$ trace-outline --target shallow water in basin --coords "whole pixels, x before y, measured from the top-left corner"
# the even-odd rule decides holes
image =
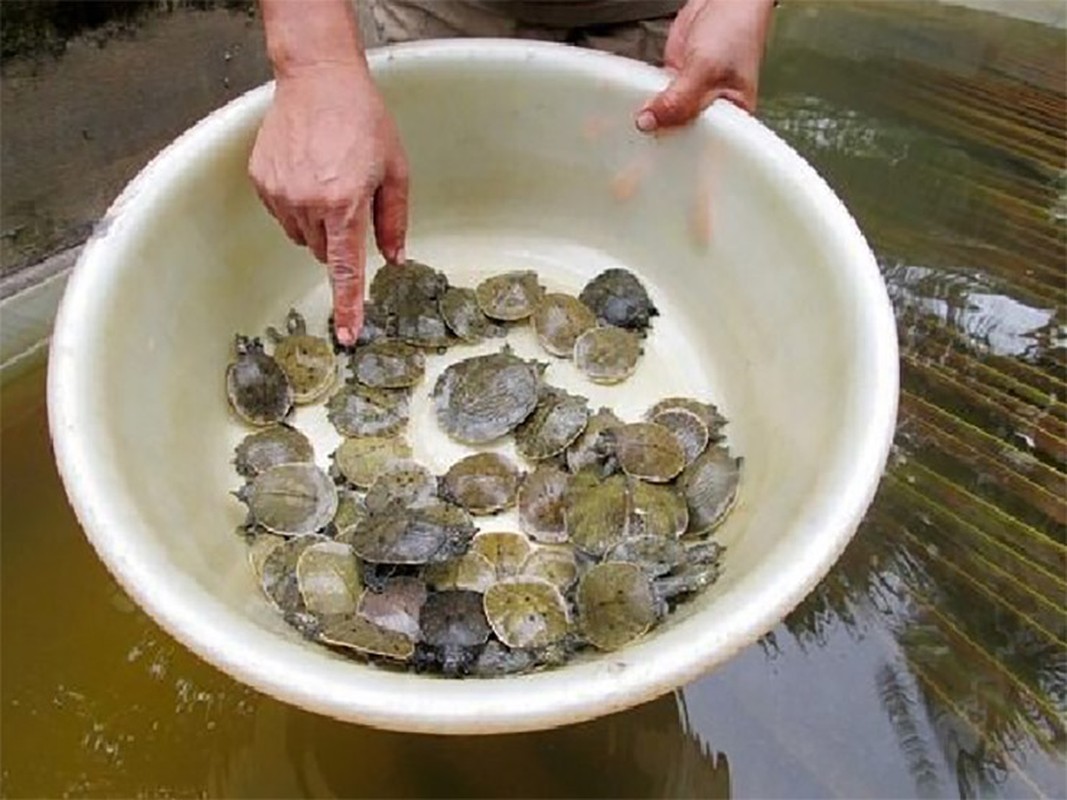
[[[926,4],[816,4],[792,0],[782,8],[764,79],[762,117],[812,161],[853,210],[878,255],[896,307],[902,347],[901,415],[891,465],[867,520],[837,566],[809,599],[759,644],[673,696],[609,718],[557,731],[481,739],[395,735],[339,723],[285,706],[235,683],[176,644],[126,599],[88,545],[66,504],[49,449],[40,369],[3,387],[0,507],[0,795],[15,797],[102,796],[573,796],[751,797],[1064,796],[1067,693],[1067,352],[1065,346],[1067,207],[1063,81],[1067,52],[1062,31]]]

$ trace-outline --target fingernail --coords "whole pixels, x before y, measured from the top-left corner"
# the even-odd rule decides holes
[[[657,126],[657,121],[655,116],[650,110],[642,110],[639,114],[636,120],[636,125],[639,130],[643,132],[649,132],[654,130]]]
[[[355,333],[352,328],[345,326],[337,328],[337,337],[340,343],[347,346],[354,344],[356,337]]]
[[[396,263],[400,264],[404,264],[406,261],[406,255],[405,250],[402,246],[401,248],[397,249],[395,259]]]

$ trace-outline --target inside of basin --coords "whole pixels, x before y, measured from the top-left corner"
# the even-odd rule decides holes
[[[778,568],[788,592],[803,593],[820,575],[785,577],[814,538],[826,533],[825,515],[849,475],[877,379],[860,354],[870,347],[852,298],[867,266],[848,261],[864,254],[841,244],[793,174],[742,135],[736,111],[723,110],[683,133],[654,139],[638,134],[629,121],[643,94],[624,82],[547,64],[517,90],[522,63],[489,57],[427,71],[403,56],[380,66],[380,83],[401,128],[411,162],[412,200],[408,255],[431,264],[460,286],[508,269],[536,268],[548,290],[575,292],[605,266],[624,266],[642,276],[659,311],[636,374],[618,387],[597,387],[582,378],[571,363],[542,354],[528,329],[509,336],[517,352],[551,361],[545,379],[635,421],[659,398],[681,394],[715,401],[730,420],[727,440],[745,462],[739,501],[716,536],[728,547],[721,580],[662,626],[675,629],[713,602],[723,613],[700,627],[713,627],[753,602],[753,586],[773,594]],[[261,92],[203,124],[144,174],[108,233],[106,267],[115,271],[86,359],[97,366],[85,403],[103,422],[86,435],[110,493],[130,500],[115,517],[146,533],[176,571],[234,611],[295,642],[301,641],[270,608],[253,581],[243,540],[233,533],[245,512],[229,493],[241,482],[231,465],[233,447],[247,431],[228,410],[222,384],[235,333],[260,334],[294,306],[307,316],[313,330],[324,331],[329,299],[323,269],[287,239],[261,206],[246,177],[246,160],[268,95]],[[449,362],[500,347],[493,342],[429,357],[426,379],[417,387],[407,434],[417,458],[438,473],[470,451],[439,432],[427,398],[436,376]],[[321,466],[340,440],[319,406],[298,410],[293,422],[311,435]],[[507,530],[516,524],[506,516],[479,519],[482,530]],[[834,554],[852,532],[839,526],[822,545]]]

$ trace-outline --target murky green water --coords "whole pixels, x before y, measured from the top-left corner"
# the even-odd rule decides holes
[[[901,415],[892,465],[867,520],[836,568],[805,603],[761,643],[677,694],[624,714],[555,732],[477,739],[399,735],[342,724],[285,706],[233,682],[177,645],[124,597],[86,542],[66,504],[50,453],[40,370],[3,388],[0,592],[0,791],[6,796],[577,796],[750,797],[1065,796],[1067,684],[1067,271],[1067,168],[1065,148],[1067,46],[1063,32],[930,5],[793,2],[783,8],[765,76],[762,116],[816,165],[852,208],[876,250],[896,305],[903,348]]]

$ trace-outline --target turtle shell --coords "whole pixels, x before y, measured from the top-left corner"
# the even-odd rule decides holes
[[[443,497],[461,506],[473,515],[492,514],[510,507],[515,503],[517,491],[523,476],[517,466],[508,458],[498,453],[484,452],[465,457],[453,464],[441,479],[440,492]]]
[[[297,560],[295,569],[299,591],[308,611],[318,615],[349,614],[355,611],[362,587],[355,554],[350,546],[336,541],[325,541],[316,543],[304,549]]]
[[[634,333],[618,327],[604,326],[590,329],[577,338],[574,348],[574,361],[579,370],[593,382],[601,384],[613,384],[621,382],[634,373],[642,352],[641,340]]]
[[[374,436],[345,438],[331,456],[335,476],[360,489],[368,489],[381,474],[396,463],[408,460],[412,454],[411,447],[403,437],[397,436],[384,437]]]
[[[584,430],[590,417],[587,399],[553,387],[545,387],[533,412],[515,428],[516,449],[524,458],[536,461],[544,460],[562,453]]]
[[[709,532],[720,524],[736,501],[743,460],[732,456],[726,447],[714,446],[708,449],[691,464],[681,475],[679,482],[689,510],[689,521],[688,532],[693,533]]]
[[[405,634],[384,628],[356,614],[332,617],[325,621],[318,635],[320,641],[331,646],[354,651],[366,656],[376,656],[398,661],[406,661],[412,657],[415,651],[414,641]]]
[[[251,522],[271,532],[292,536],[307,535],[323,529],[331,522],[337,510],[338,500],[336,487],[326,474],[312,463],[280,464],[263,471],[236,493],[239,499],[247,505]]]
[[[682,408],[672,408],[657,412],[649,421],[667,428],[675,437],[682,448],[684,454],[686,467],[690,464],[705,450],[709,442],[710,434],[707,425],[700,416],[690,410]]]
[[[523,576],[545,580],[564,592],[572,586],[578,577],[578,566],[573,549],[565,546],[540,546],[531,551],[518,572]]]
[[[657,621],[661,613],[661,605],[653,590],[650,578],[641,567],[631,563],[607,561],[592,567],[580,580],[576,594],[576,602],[581,629],[586,639],[597,648],[603,650],[616,650],[635,640],[649,630]]]
[[[602,479],[585,470],[572,478],[565,495],[564,516],[567,535],[571,543],[581,551],[591,556],[600,557],[610,548],[626,537],[630,512],[630,500],[626,476],[615,475]]]
[[[565,599],[557,587],[547,581],[526,577],[503,579],[488,588],[484,595],[485,616],[497,638],[508,647],[528,649],[544,647],[565,638],[570,629],[570,620]]]
[[[435,498],[437,491],[437,478],[425,467],[411,459],[396,461],[384,468],[379,474],[365,496],[365,503],[368,511],[373,514],[380,513],[389,507],[398,505],[404,508],[411,508],[423,505]]]
[[[265,469],[283,463],[312,462],[314,458],[314,451],[311,442],[302,432],[287,424],[281,423],[249,434],[239,443],[235,450],[234,464],[238,473],[245,477],[252,478]]]
[[[472,357],[450,365],[441,373],[434,387],[433,400],[438,423],[451,437],[468,444],[483,444],[494,440],[512,431],[531,414],[537,405],[540,386],[540,370],[538,364],[523,361],[506,350],[498,353]]]
[[[655,422],[655,417],[666,411],[679,409],[692,412],[698,416],[708,429],[710,442],[720,441],[723,437],[722,429],[727,424],[727,420],[713,403],[707,403],[686,397],[671,396],[658,401],[646,414],[646,420]]]
[[[428,595],[426,584],[420,579],[408,576],[402,576],[389,579],[376,591],[365,590],[359,598],[356,613],[381,628],[403,634],[415,641],[420,635],[419,616]]]
[[[475,289],[476,300],[485,315],[492,319],[507,321],[516,321],[530,317],[540,302],[544,291],[539,282],[537,273],[529,270],[513,271],[490,277],[482,281]]]
[[[600,434],[608,429],[623,425],[623,421],[608,408],[603,407],[590,417],[584,431],[566,451],[566,464],[571,472],[576,473],[587,467],[605,468],[610,454],[604,448],[600,440]]]
[[[400,433],[408,422],[410,411],[410,392],[405,389],[384,389],[370,387],[351,381],[331,397],[327,404],[327,417],[340,434],[348,437],[371,436],[394,436]]]
[[[533,324],[538,341],[547,352],[553,355],[566,358],[572,358],[575,343],[579,336],[597,325],[596,317],[586,305],[573,296],[561,293],[549,293],[544,296],[533,315]]]
[[[631,423],[612,428],[607,434],[613,453],[623,471],[636,478],[659,483],[670,481],[681,472],[685,464],[685,455],[676,437],[666,428],[654,423]]]
[[[648,483],[633,478],[629,484],[630,496],[630,516],[627,530],[629,536],[653,536],[663,538],[675,538],[684,533],[688,525],[689,516],[685,498],[672,486]]]
[[[518,574],[531,551],[529,540],[522,533],[512,532],[485,532],[475,535],[470,545],[471,551],[482,555],[492,566],[498,579]]]
[[[475,647],[483,644],[489,639],[490,629],[484,613],[482,595],[475,592],[456,590],[433,593],[422,607],[419,620],[422,641],[434,647]]]
[[[399,503],[390,504],[383,512],[371,514],[355,528],[352,538],[352,545],[358,556],[369,562],[392,564],[423,564],[448,560],[465,553],[476,530],[468,515],[460,507],[440,501],[430,501],[416,508],[405,508]]]
[[[496,568],[482,553],[471,551],[452,559],[427,565],[423,571],[423,578],[430,587],[437,590],[457,589],[480,592],[484,592],[496,579]]]
[[[400,341],[385,340],[356,348],[351,360],[353,374],[356,380],[367,386],[382,388],[405,388],[413,386],[422,379],[425,369],[425,356],[416,346]]]
[[[267,329],[268,336],[274,343],[273,357],[288,378],[293,391],[294,402],[298,404],[310,404],[324,396],[331,388],[336,380],[338,372],[338,362],[331,343],[327,338],[308,335],[304,318],[293,308],[287,314],[287,335],[282,335],[272,327]]]
[[[478,304],[474,289],[462,287],[449,287],[440,297],[438,303],[439,312],[445,324],[452,333],[464,342],[472,344],[477,343],[495,332],[496,328],[486,316]]]
[[[564,498],[571,477],[565,472],[552,464],[544,463],[526,477],[518,491],[517,499],[520,529],[535,541],[550,543],[559,543],[568,540],[564,520]]]
[[[235,341],[237,360],[228,365],[226,372],[226,386],[228,399],[235,414],[246,423],[258,427],[273,425],[282,421],[291,411],[294,401],[293,389],[286,374],[274,359],[265,353],[259,339],[237,335]]]

